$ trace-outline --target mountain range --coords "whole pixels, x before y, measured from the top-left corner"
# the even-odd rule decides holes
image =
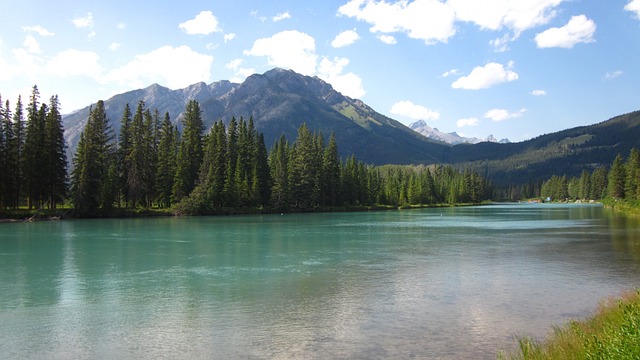
[[[299,126],[305,122],[310,130],[321,132],[326,139],[334,133],[342,159],[353,154],[360,160],[370,164],[423,164],[444,163],[477,170],[488,176],[498,185],[505,185],[546,179],[555,174],[578,175],[582,170],[610,164],[618,152],[626,156],[632,147],[640,147],[640,111],[622,115],[595,125],[579,127],[541,136],[524,142],[510,143],[506,140],[465,138],[455,133],[447,134],[428,127],[424,122],[413,123],[411,128],[377,112],[362,101],[344,96],[323,80],[277,68],[262,74],[254,74],[241,83],[219,81],[208,85],[202,82],[175,91],[156,84],[114,96],[105,101],[105,108],[112,127],[118,134],[123,110],[127,102],[134,110],[141,99],[149,109],[157,109],[162,117],[166,111],[179,128],[187,100],[196,99],[200,105],[205,126],[208,130],[215,121],[221,120],[226,124],[234,117],[253,118],[257,130],[263,133],[268,148],[283,134],[290,142],[295,140]],[[74,151],[89,114],[90,105],[63,117],[65,136],[70,153]]]
[[[410,124],[409,128],[430,139],[447,143],[451,145],[466,144],[476,144],[482,142],[490,142],[509,143],[509,139],[502,139],[498,141],[492,134],[483,139],[473,137],[471,138],[463,136],[455,132],[447,133],[442,132],[436,128],[432,128],[423,120],[419,120]]]

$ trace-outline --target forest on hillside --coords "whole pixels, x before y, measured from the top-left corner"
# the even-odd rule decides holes
[[[61,205],[70,206],[76,216],[105,216],[117,209],[169,209],[177,214],[215,214],[226,210],[259,209],[266,211],[310,211],[349,207],[398,206],[466,203],[478,203],[491,198],[491,183],[476,171],[459,171],[450,166],[402,166],[398,165],[370,166],[351,156],[344,161],[339,157],[334,133],[326,143],[323,134],[310,131],[305,124],[298,128],[297,138],[291,142],[283,136],[267,152],[263,135],[255,130],[253,119],[232,118],[228,124],[218,121],[205,133],[200,104],[195,99],[187,103],[182,121],[182,133],[171,121],[170,114],[149,110],[141,100],[133,110],[128,103],[122,110],[119,134],[113,131],[111,120],[107,118],[103,100],[92,106],[71,164],[69,173],[65,153],[64,133],[57,96],[52,97],[48,105],[41,103],[38,88],[34,86],[25,112],[20,97],[13,112],[8,99],[0,111],[0,209],[26,207],[30,209],[55,208]]]

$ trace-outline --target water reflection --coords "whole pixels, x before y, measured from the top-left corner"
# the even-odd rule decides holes
[[[516,331],[542,337],[554,325],[572,317],[588,315],[600,299],[639,283],[639,222],[606,213],[599,206],[519,206],[509,205],[393,212],[304,215],[68,221],[0,227],[0,356],[28,358],[77,357],[156,358],[160,357],[235,358],[494,358],[497,350],[511,347]]]

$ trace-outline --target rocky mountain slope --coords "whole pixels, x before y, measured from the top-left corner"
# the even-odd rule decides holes
[[[257,130],[263,133],[268,147],[283,134],[292,142],[296,137],[298,128],[303,122],[313,131],[320,131],[326,139],[334,132],[341,154],[345,158],[353,153],[359,159],[371,164],[438,162],[438,155],[448,146],[428,140],[396,121],[378,113],[361,101],[344,96],[333,89],[331,85],[316,77],[303,76],[292,71],[275,68],[265,73],[252,75],[240,84],[221,81],[209,85],[198,83],[184,89],[172,90],[155,84],[146,88],[117,95],[105,101],[107,115],[114,129],[118,134],[123,108],[128,102],[134,111],[138,101],[143,100],[149,109],[158,109],[161,115],[168,111],[174,122],[179,124],[186,101],[194,99],[199,102],[203,111],[202,116],[208,130],[215,121],[222,120],[226,123],[233,117],[253,118]],[[74,150],[89,113],[89,106],[63,118],[69,148]]]
[[[409,128],[430,139],[447,143],[451,145],[466,144],[476,144],[482,142],[507,143],[511,142],[507,139],[502,139],[498,141],[493,135],[490,135],[486,138],[482,139],[474,137],[471,138],[462,136],[455,132],[447,133],[442,132],[436,128],[432,128],[423,120],[419,120],[409,125]]]

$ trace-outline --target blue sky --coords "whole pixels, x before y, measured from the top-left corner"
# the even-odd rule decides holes
[[[118,93],[158,83],[176,90],[200,81],[208,83],[224,79],[240,82],[253,73],[261,73],[278,66],[324,79],[346,95],[363,100],[377,111],[407,124],[420,119],[445,132],[456,131],[466,136],[507,138],[518,141],[559,130],[603,121],[613,116],[640,109],[640,0],[450,0],[234,1],[72,1],[10,0],[2,2],[3,19],[0,23],[0,95],[14,104],[19,93],[27,100],[32,86],[37,83],[44,100],[58,93],[65,114]]]

